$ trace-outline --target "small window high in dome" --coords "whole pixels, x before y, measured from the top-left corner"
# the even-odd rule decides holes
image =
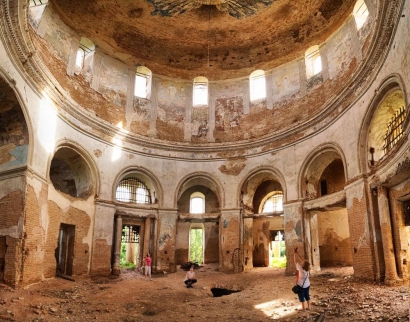
[[[319,46],[316,45],[311,47],[305,52],[305,54],[306,74],[308,79],[318,74],[322,71],[322,64],[320,55]]]
[[[151,93],[151,86],[152,72],[146,67],[142,66],[138,66],[136,72],[135,81],[134,92],[134,96],[141,98],[147,99],[150,97]]]
[[[199,76],[194,79],[193,88],[193,106],[201,106],[208,105],[208,79],[205,77]]]
[[[253,72],[252,72],[250,76],[250,100],[253,101],[266,98],[266,85],[265,72],[262,70],[257,70]]]
[[[358,30],[360,30],[367,20],[368,16],[369,16],[369,12],[364,0],[358,0],[355,5],[353,12],[353,15],[355,19],[356,25]]]
[[[95,50],[95,46],[93,42],[87,38],[83,37],[82,37],[78,48],[77,50],[76,63],[76,67],[80,69],[84,69],[87,64],[91,59],[93,55]]]

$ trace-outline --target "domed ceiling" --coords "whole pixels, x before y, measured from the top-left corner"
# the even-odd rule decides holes
[[[310,46],[321,44],[343,23],[352,12],[356,0],[314,0],[308,1],[288,0],[122,0],[49,0],[50,6],[70,28],[77,32],[79,36],[89,38],[106,53],[132,66],[144,65],[156,74],[177,78],[190,79],[200,75],[212,80],[216,80],[247,76],[256,69],[268,70],[296,58],[301,57]]]

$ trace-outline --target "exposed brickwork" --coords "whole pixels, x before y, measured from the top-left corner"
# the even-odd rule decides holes
[[[17,191],[12,192],[0,199],[1,207],[0,225],[0,229],[9,228],[15,226],[17,226],[23,215],[23,199],[24,195],[23,195],[22,191],[17,190]]]
[[[352,206],[348,209],[349,227],[353,257],[354,272],[356,277],[366,279],[373,280],[375,277],[375,273],[374,260],[372,254],[372,240],[370,239],[369,230],[368,213],[367,209],[368,205],[366,198],[364,197],[360,200],[354,198]],[[363,186],[363,196],[365,196],[365,190]]]
[[[233,213],[227,214],[222,213],[219,224],[220,230],[220,252],[221,250],[220,259],[220,267],[221,271],[228,271],[232,272],[239,268],[237,263],[235,254],[239,251],[239,227],[238,214]]]
[[[332,266],[352,266],[353,262],[351,253],[351,249],[350,238],[344,239],[345,240],[340,240],[336,238],[328,238],[323,246],[320,246],[320,263],[321,267]]]
[[[92,255],[92,261],[91,276],[109,276],[111,272],[111,260],[112,246],[108,245],[105,239],[98,239],[94,241],[94,245]]]
[[[204,223],[205,231],[205,257],[204,259],[205,263],[218,263],[219,261],[219,226],[217,223],[213,222],[206,222]]]
[[[320,183],[322,180],[326,180],[327,186],[327,194],[331,194],[335,192],[343,190],[345,183],[345,175],[342,161],[340,160],[334,160],[324,171],[319,181],[319,185],[318,190],[320,196]]]
[[[69,207],[68,212],[64,212],[56,203],[49,201],[48,206],[50,219],[48,229],[44,265],[44,273],[45,277],[50,277],[55,276],[56,267],[55,250],[58,245],[58,240],[60,225],[62,223],[75,226],[74,258],[73,263],[73,275],[79,275],[88,273],[89,262],[90,258],[90,245],[82,241],[87,237],[90,227],[91,219],[86,213],[73,207]]]
[[[42,280],[45,242],[45,234],[46,236],[45,228],[41,224],[41,209],[47,202],[47,185],[43,184],[38,199],[33,187],[31,185],[27,185],[25,207],[25,228],[24,245],[23,274],[21,282],[23,284],[28,284]]]
[[[6,236],[6,242],[7,250],[5,254],[5,265],[4,278],[4,282],[12,286],[16,286],[19,284],[22,272],[22,240],[10,237],[11,236]]]

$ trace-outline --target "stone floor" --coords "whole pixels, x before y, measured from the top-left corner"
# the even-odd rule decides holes
[[[184,321],[287,321],[409,321],[409,283],[392,286],[374,283],[366,283],[353,279],[353,268],[331,268],[312,274],[311,281],[311,310],[299,311],[301,306],[297,298],[291,291],[296,277],[286,275],[284,269],[266,268],[255,268],[247,272],[236,274],[219,273],[216,265],[205,265],[197,270],[198,283],[188,290],[183,283],[185,271],[180,269],[175,273],[158,273],[153,276],[153,281],[145,280],[141,273],[133,271],[123,271],[120,277],[115,279],[105,278],[94,279],[84,276],[80,277],[74,276],[74,281],[58,278],[48,280],[16,290],[0,284],[0,321],[120,321],[124,322],[165,321],[177,322]],[[212,297],[211,288],[220,288],[239,291],[226,296]]]

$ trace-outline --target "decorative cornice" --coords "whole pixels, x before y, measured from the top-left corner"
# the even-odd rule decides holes
[[[34,48],[30,40],[27,17],[28,4],[23,0],[1,0],[0,11],[1,17],[0,26],[1,38],[15,66],[35,91],[40,93],[42,89],[47,88],[49,97],[56,101],[59,108],[59,116],[77,130],[104,142],[108,142],[108,138],[116,137],[133,146],[130,150],[136,153],[155,155],[166,157],[170,152],[186,154],[178,157],[184,159],[192,159],[192,153],[196,154],[195,160],[209,159],[209,153],[224,154],[230,153],[234,155],[239,151],[249,150],[245,155],[254,156],[269,153],[273,150],[283,148],[284,141],[288,145],[305,139],[327,128],[355,102],[370,86],[376,77],[389,51],[405,0],[378,1],[378,14],[374,20],[376,24],[371,37],[371,46],[364,57],[350,83],[346,84],[345,89],[324,107],[322,111],[306,122],[298,124],[279,133],[270,134],[256,139],[232,142],[227,145],[223,143],[210,143],[194,145],[184,142],[165,142],[158,139],[138,135],[125,131],[120,131],[115,126],[99,118],[82,108],[68,97],[45,66],[40,57],[30,48]],[[225,159],[225,157],[214,156],[211,160]],[[295,132],[305,134],[294,138]],[[74,118],[78,122],[72,122],[70,118]],[[89,127],[95,131],[85,130]],[[262,148],[269,145],[269,149]],[[19,11],[19,6],[24,9]],[[23,19],[19,19],[23,13]],[[345,108],[337,112],[341,107]],[[143,151],[149,149],[149,153]],[[293,137],[293,141],[288,141]],[[315,130],[311,129],[316,126]]]

